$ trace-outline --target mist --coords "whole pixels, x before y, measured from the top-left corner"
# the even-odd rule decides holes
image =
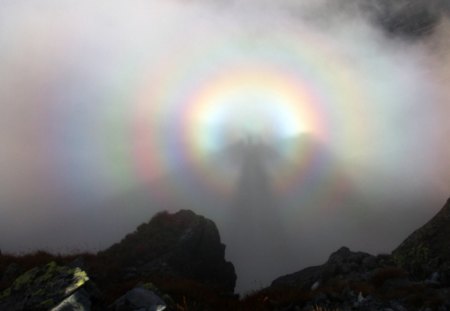
[[[8,252],[26,252],[42,248],[53,252],[96,251],[111,245],[160,210],[190,209],[214,220],[227,247],[226,257],[234,263],[238,276],[237,291],[244,292],[267,285],[276,277],[325,261],[329,254],[341,246],[374,253],[391,252],[406,236],[433,216],[450,194],[450,122],[450,41],[449,5],[443,1],[361,1],[353,0],[289,1],[248,0],[220,1],[199,0],[185,1],[97,1],[45,0],[37,2],[21,0],[0,2],[0,250]]]

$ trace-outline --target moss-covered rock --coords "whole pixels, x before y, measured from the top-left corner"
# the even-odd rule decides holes
[[[121,297],[112,304],[109,309],[111,310],[130,311],[140,310],[145,311],[160,311],[167,310],[167,305],[165,301],[154,292],[150,290],[146,289],[142,287],[137,287],[130,290],[125,295]]]
[[[84,270],[77,268],[72,268],[58,265],[53,261],[41,267],[36,267],[24,273],[17,278],[10,287],[0,293],[0,310],[48,310],[50,309],[85,285],[89,278]]]
[[[440,211],[440,212],[427,223],[412,234],[393,252],[393,257],[397,264],[409,271],[414,276],[419,279],[423,279],[428,277],[433,273],[440,273],[441,282],[450,284],[450,198],[446,205]]]

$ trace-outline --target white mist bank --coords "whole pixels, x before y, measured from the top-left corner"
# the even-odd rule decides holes
[[[274,277],[325,260],[329,253],[342,245],[373,252],[388,252],[408,234],[435,214],[450,193],[450,124],[447,119],[450,114],[450,47],[448,41],[450,26],[446,9],[417,0],[416,7],[399,0],[391,12],[415,12],[422,7],[442,15],[434,31],[411,35],[407,29],[388,32],[376,18],[385,3],[365,7],[354,1],[250,1],[98,1],[95,5],[87,1],[49,0],[37,2],[24,1],[2,1],[0,12],[0,249],[16,252],[45,248],[55,251],[99,250],[114,242],[162,209],[190,208],[216,221],[241,278],[238,282],[239,292],[265,285]],[[264,138],[268,163],[239,150],[227,149],[251,136]],[[264,109],[258,110],[258,103],[264,103]],[[243,115],[242,105],[249,109]]]

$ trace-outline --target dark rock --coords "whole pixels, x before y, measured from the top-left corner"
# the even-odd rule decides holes
[[[390,278],[385,281],[380,289],[380,291],[389,292],[394,290],[408,287],[412,285],[412,282],[406,277],[399,277],[397,278]]]
[[[85,259],[82,257],[78,257],[73,260],[73,261],[66,265],[69,267],[74,268],[79,268],[83,270],[86,270],[87,267]]]
[[[132,289],[123,296],[116,301],[108,310],[115,311],[161,311],[166,310],[167,306],[164,300],[157,295],[153,291],[140,287]]]
[[[17,264],[16,263],[12,263],[10,264],[9,264],[3,273],[2,278],[1,276],[0,280],[5,283],[10,283],[22,273],[23,273],[23,269]]]
[[[363,252],[351,252],[347,247],[343,247],[331,255],[326,263],[320,266],[310,267],[295,273],[281,277],[273,281],[271,286],[292,287],[306,289],[310,289],[317,282],[323,283],[337,277],[344,277],[350,280],[366,279],[369,277],[368,273],[380,264],[377,263],[377,257],[371,255]]]
[[[124,276],[122,277],[126,280],[129,280],[137,278],[139,275],[137,268],[133,267],[128,267],[124,269],[123,270]]]
[[[50,310],[53,311],[90,311],[91,309],[91,304],[90,295],[86,290],[82,289],[80,289],[73,294],[62,301],[59,305],[52,309]]]
[[[444,6],[442,1],[412,0],[369,0],[360,2],[365,11],[371,12],[371,16],[374,23],[380,25],[388,35],[412,40],[424,37],[432,33],[441,20],[444,11],[448,11]]]
[[[295,273],[283,276],[278,278],[272,282],[271,287],[278,287],[276,286],[285,287],[294,287],[303,289],[307,290],[311,288],[316,282],[320,282],[321,277],[323,269],[323,266],[315,266],[313,267],[309,267]]]
[[[419,279],[427,279],[437,272],[443,285],[450,285],[450,198],[444,207],[431,220],[408,237],[398,248],[393,251],[393,257],[399,265],[409,271],[415,277]]]
[[[324,293],[318,293],[318,294],[314,296],[312,300],[315,305],[318,305],[326,303],[328,299],[327,295]]]
[[[119,243],[100,253],[99,257],[110,264],[123,270],[124,277],[131,277],[135,274],[147,277],[152,277],[156,276],[188,279],[198,281],[226,292],[233,292],[236,280],[234,266],[229,262],[225,261],[225,245],[221,243],[218,230],[213,221],[187,210],[182,210],[174,214],[170,214],[166,212],[155,215],[149,223],[140,225],[134,233],[128,235]],[[133,267],[132,274],[130,269],[125,267]]]
[[[85,271],[78,268],[71,268],[63,266],[58,266],[56,263],[52,262],[42,267],[36,267],[19,276],[13,283],[11,287],[0,293],[0,310],[7,310],[11,311],[20,310],[50,310],[85,286],[89,279]]]
[[[376,257],[372,256],[368,256],[362,260],[362,265],[367,268],[365,269],[371,270],[376,268],[379,264]]]

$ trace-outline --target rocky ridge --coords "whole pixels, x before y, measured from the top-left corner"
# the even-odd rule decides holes
[[[233,265],[225,260],[225,245],[221,243],[218,230],[213,221],[187,210],[182,210],[172,215],[166,212],[159,213],[153,217],[149,223],[140,225],[135,232],[128,235],[119,243],[98,254],[99,259],[108,261],[120,275],[124,279],[129,279],[136,276],[153,277],[158,277],[195,280],[216,288],[222,291],[232,293],[236,282],[236,276]]]
[[[417,279],[424,279],[434,274],[441,282],[450,285],[450,198],[443,208],[431,220],[408,237],[398,248],[393,251],[393,255],[398,264],[407,270]]]
[[[191,211],[182,210],[174,214],[163,212],[156,215],[147,223],[141,225],[132,233],[126,236],[122,241],[95,255],[87,254],[76,256],[55,256],[41,252],[21,257],[9,255],[0,255],[0,310],[22,311],[29,310],[41,311],[46,310],[58,311],[83,310],[134,310],[147,311],[180,310],[181,305],[177,305],[171,297],[149,281],[158,283],[186,305],[186,298],[189,294],[197,297],[206,294],[210,297],[232,296],[236,279],[233,265],[225,260],[225,245],[221,243],[218,230],[214,222]],[[33,265],[29,262],[41,263],[51,259],[50,263]],[[32,265],[30,269],[23,268]]]
[[[396,249],[390,254],[374,256],[363,252],[353,252],[344,247],[333,253],[323,265],[307,268],[295,273],[278,278],[272,282],[270,287],[262,291],[269,297],[275,292],[295,292],[298,297],[296,300],[282,298],[272,301],[274,305],[279,304],[284,308],[273,308],[279,310],[314,310],[314,306],[318,305],[335,310],[392,310],[396,311],[411,310],[437,310],[441,311],[450,310],[450,280],[449,276],[450,256],[450,198],[443,208],[425,225],[413,233]]]
[[[278,278],[268,287],[239,299],[232,294],[236,278],[233,265],[224,259],[225,246],[221,243],[218,231],[213,222],[190,211],[181,211],[175,214],[161,213],[116,244],[97,255],[81,255],[76,258],[37,254],[33,260],[41,262],[54,258],[47,263],[30,267],[30,258],[0,255],[0,310],[36,310],[67,311],[71,310],[148,311],[229,310],[318,311],[348,311],[352,310],[379,311],[450,311],[449,255],[450,199],[439,213],[422,227],[409,236],[392,254],[373,255],[362,252],[354,252],[345,246],[334,252],[324,264],[308,268]]]

